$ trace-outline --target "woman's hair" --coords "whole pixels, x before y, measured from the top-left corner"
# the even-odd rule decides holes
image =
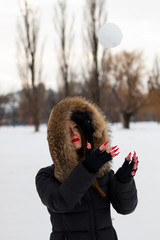
[[[83,132],[79,124],[76,123],[81,137],[82,147],[77,151],[78,157],[79,155],[79,160],[84,160],[85,156],[86,146],[86,141],[87,141]]]
[[[89,116],[90,115],[86,112],[83,112],[77,111],[72,114],[71,119],[73,121],[77,124],[78,129],[81,136],[82,146],[77,152],[78,156],[79,156],[79,160],[84,160],[85,158],[85,153],[87,144],[86,143],[88,140],[91,144],[92,148],[94,147],[93,144],[93,136],[94,130],[91,119]],[[100,196],[105,197],[106,195],[99,186],[97,180],[95,180],[92,185],[95,190]]]
[[[86,141],[90,142],[93,147],[93,134],[95,130],[94,129],[90,115],[91,115],[91,113],[78,111],[74,111],[71,116],[71,120],[75,122],[76,122],[76,124],[81,128],[81,132],[82,131]]]

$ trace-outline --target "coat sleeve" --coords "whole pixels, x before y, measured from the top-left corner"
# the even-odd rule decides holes
[[[137,191],[134,179],[133,177],[130,181],[131,182],[126,183],[122,183],[117,180],[115,175],[113,171],[111,170],[109,174],[110,178],[109,190],[110,192],[110,200],[114,209],[119,213],[124,215],[127,214],[132,213],[135,209],[137,205],[138,201],[137,195]]]
[[[62,183],[61,183],[55,178],[53,172],[51,175],[46,169],[46,168],[41,169],[36,176],[36,187],[39,195],[43,204],[53,211],[60,212],[66,212],[72,210],[81,199],[86,191],[91,185],[96,178],[96,174],[90,173],[88,172],[81,162],[72,170],[71,174],[66,178],[66,180]]]

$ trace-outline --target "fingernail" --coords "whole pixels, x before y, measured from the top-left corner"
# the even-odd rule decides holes
[[[87,145],[88,147],[88,139],[86,143]]]
[[[136,152],[134,150],[134,155],[136,155]]]
[[[114,149],[118,146],[117,145],[113,147],[111,148]]]
[[[132,174],[133,177],[135,175],[135,171],[133,171]]]
[[[118,148],[113,151],[115,152],[119,150],[120,149]]]
[[[116,157],[120,152],[117,152],[119,153],[115,154]]]
[[[131,152],[128,154],[131,155]]]
[[[108,142],[107,140],[104,144],[104,146],[106,146]]]

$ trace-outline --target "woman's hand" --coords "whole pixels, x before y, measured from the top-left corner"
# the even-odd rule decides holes
[[[90,143],[87,142],[87,147],[85,156],[85,160],[83,162],[84,166],[88,169],[88,171],[92,172],[96,172],[106,163],[119,154],[117,152],[119,148],[117,148],[117,146],[109,148],[110,149],[104,150],[108,142],[109,141],[107,141],[94,151],[92,151],[92,147]]]
[[[129,153],[125,159],[125,160],[121,168],[120,167],[116,173],[116,176],[119,181],[123,183],[129,182],[135,174],[137,170],[138,166],[138,155],[137,157],[135,150],[131,160],[131,152]]]
[[[131,173],[132,176],[134,176],[137,170],[138,166],[138,156],[136,156],[136,152],[134,151],[133,157],[132,157],[134,165],[133,166],[133,171]],[[131,154],[130,152],[126,158],[126,160],[130,162],[131,160]]]
[[[117,145],[113,147],[108,148],[110,149],[104,150],[109,154],[110,153],[112,157],[113,158],[119,154],[120,152],[117,153],[117,150],[118,152],[119,148],[117,148]],[[103,151],[106,146],[107,145],[109,141],[106,142],[99,147],[99,150],[102,151]],[[90,149],[92,148],[90,143],[88,141],[87,143],[87,148]]]

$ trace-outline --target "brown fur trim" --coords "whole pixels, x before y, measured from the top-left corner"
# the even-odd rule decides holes
[[[94,150],[102,144],[108,140],[110,140],[108,127],[108,123],[105,117],[99,108],[94,104],[82,97],[67,97],[58,102],[55,106],[51,112],[48,123],[47,133],[47,137],[51,156],[53,161],[55,165],[55,177],[61,182],[63,182],[78,163],[78,157],[76,152],[70,140],[69,129],[69,122],[73,111],[87,111],[91,118],[95,131],[93,136]],[[106,171],[109,171],[110,167],[108,162],[99,170],[98,177],[103,176]]]

